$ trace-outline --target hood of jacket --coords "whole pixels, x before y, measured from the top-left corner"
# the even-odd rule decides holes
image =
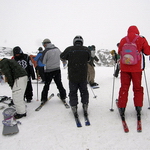
[[[51,43],[48,43],[46,46],[46,50],[48,48],[52,49],[55,48],[55,45]]]
[[[132,40],[133,40],[135,36],[140,34],[140,33],[137,27],[135,26],[131,26],[128,28],[127,35],[131,41]]]

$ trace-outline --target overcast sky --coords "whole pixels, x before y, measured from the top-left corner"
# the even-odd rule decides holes
[[[150,45],[150,0],[87,0],[0,0],[0,46],[11,47],[20,46],[24,52],[28,52],[37,51],[38,47],[42,46],[41,44],[44,38],[48,38],[62,51],[68,46],[72,45],[73,38],[77,35],[80,35],[84,38],[84,46],[95,45],[97,50],[100,49],[117,49],[116,45],[120,40],[120,39],[126,35],[128,27],[131,25],[135,25],[139,28],[140,34],[145,36]]]

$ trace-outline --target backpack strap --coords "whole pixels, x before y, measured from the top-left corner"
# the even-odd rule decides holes
[[[132,43],[134,43],[137,39],[139,36],[138,35],[133,39]],[[131,42],[130,41],[128,37],[129,36],[124,37],[126,38],[127,43]]]

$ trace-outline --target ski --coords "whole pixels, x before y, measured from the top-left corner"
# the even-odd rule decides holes
[[[130,132],[129,131],[129,129],[125,120],[122,120],[122,123],[125,134],[126,133]]]
[[[69,103],[68,105],[65,99],[62,100],[60,97],[60,94],[58,93],[57,95],[59,98],[63,103],[66,108],[70,108]]]
[[[120,115],[122,121],[123,128],[125,133],[128,133],[129,131],[128,125],[127,124],[125,120],[125,117]],[[118,99],[116,99],[116,104],[119,112],[118,103]],[[118,113],[120,114],[120,112]]]
[[[137,115],[137,132],[142,132],[142,126],[141,119],[141,115]]]
[[[48,98],[46,102],[45,100],[45,102],[40,104],[40,106],[35,109],[35,111],[39,111],[47,102],[48,101],[54,96],[53,92]]]
[[[137,120],[137,132],[142,132],[142,129],[141,120]]]
[[[88,116],[89,115],[84,115],[85,124],[86,126],[90,126],[90,122]]]
[[[79,116],[77,110],[77,106],[72,106],[74,107],[71,107],[75,121],[77,127],[82,127],[82,125],[80,121]]]

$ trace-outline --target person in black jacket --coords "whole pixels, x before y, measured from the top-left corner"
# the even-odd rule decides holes
[[[15,120],[16,119],[19,119],[23,117],[26,117],[27,113],[26,110],[26,106],[24,100],[24,95],[23,97],[26,88],[27,82],[27,73],[16,61],[11,59],[3,58],[0,62],[0,69],[3,75],[4,73],[5,77],[5,82],[7,82],[10,87],[12,91],[12,102],[15,106],[16,112],[14,115]]]
[[[79,89],[81,97],[81,101],[83,105],[84,114],[85,113],[87,113],[87,109],[89,101],[89,95],[87,87],[87,64],[90,59],[91,55],[91,53],[89,49],[87,47],[83,46],[83,38],[80,36],[76,36],[73,41],[73,46],[71,46],[65,49],[65,51],[60,55],[61,59],[66,60],[68,60],[68,70],[69,88],[70,89],[69,96],[70,100],[69,102],[74,113],[74,115],[78,116],[77,112],[78,98],[77,92],[78,90]]]
[[[34,81],[35,79],[35,74],[32,62],[31,62],[30,58],[26,53],[25,55],[19,46],[17,46],[13,48],[13,57],[14,55],[13,59],[19,63],[22,67],[23,68],[26,70],[28,77],[27,87],[25,93],[24,98],[26,98],[27,103],[30,103],[32,99],[33,94],[33,90],[31,80],[31,76]]]

